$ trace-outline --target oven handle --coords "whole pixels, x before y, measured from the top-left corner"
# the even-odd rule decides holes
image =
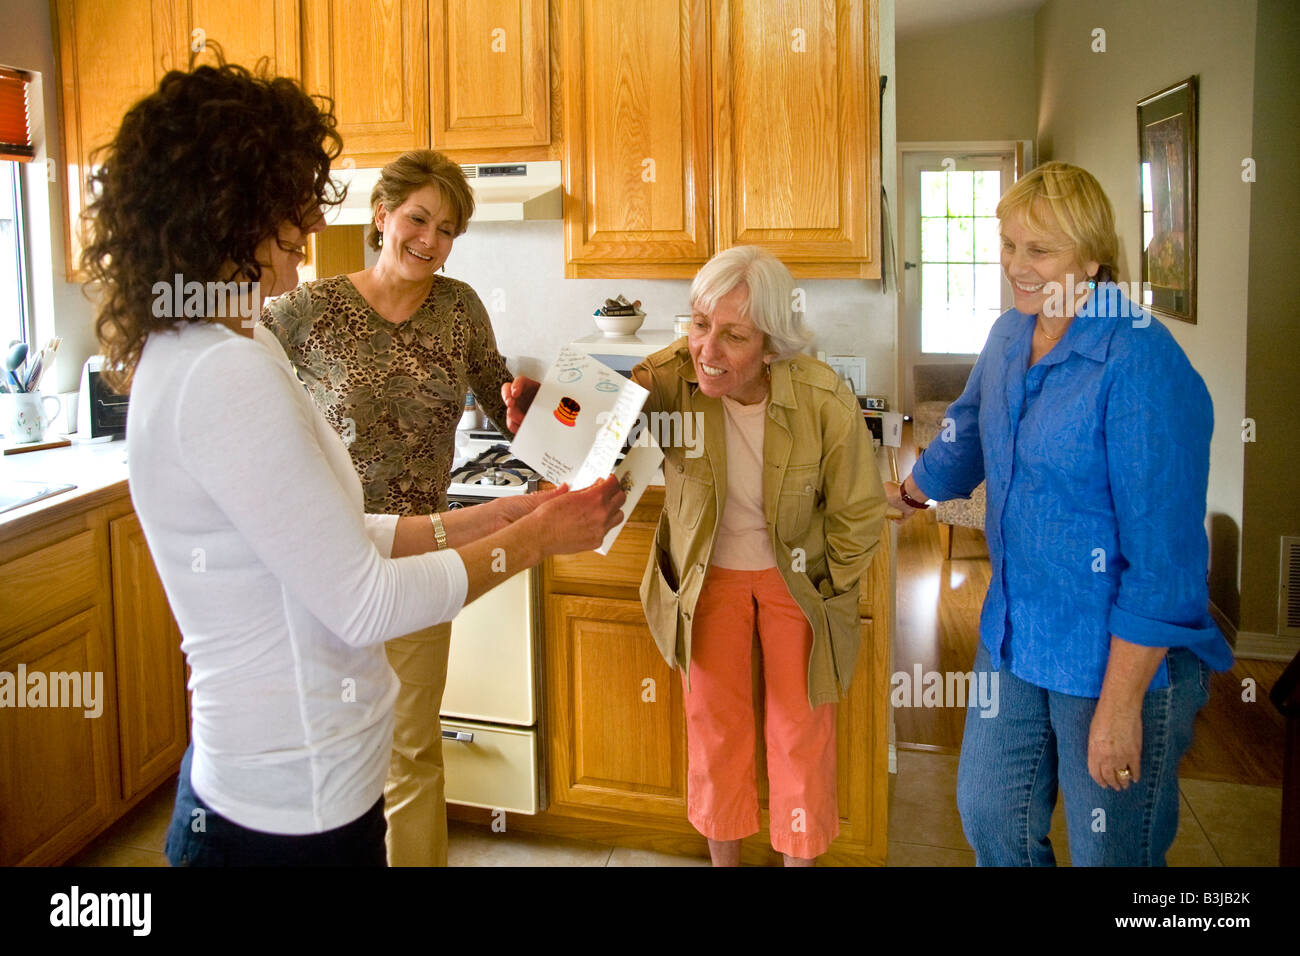
[[[471,732],[456,730],[442,729],[441,733],[443,740],[451,740],[459,742],[470,743],[474,741],[474,734]]]

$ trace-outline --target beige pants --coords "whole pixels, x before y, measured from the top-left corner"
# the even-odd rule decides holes
[[[387,858],[390,866],[447,866],[447,838],[444,771],[439,713],[446,682],[451,626],[449,622],[388,641],[385,646],[389,662],[401,685],[395,705],[395,723],[392,758],[385,788],[385,812],[387,823]]]

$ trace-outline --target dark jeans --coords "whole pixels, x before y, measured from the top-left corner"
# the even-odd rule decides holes
[[[362,816],[343,826],[317,834],[291,835],[268,833],[243,827],[221,816],[197,796],[191,786],[190,771],[193,748],[192,743],[184,755],[180,770],[175,807],[166,838],[165,852],[172,866],[386,866],[384,802],[382,797]]]

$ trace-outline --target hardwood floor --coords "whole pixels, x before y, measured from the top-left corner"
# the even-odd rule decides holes
[[[987,546],[982,532],[956,527],[952,561],[946,560],[940,530],[932,514],[921,514],[904,523],[899,530],[897,553],[897,611],[893,671],[912,674],[919,663],[922,672],[966,672],[972,667],[978,636],[979,613],[991,574]],[[1196,719],[1194,742],[1183,761],[1179,774],[1186,778],[1280,787],[1286,723],[1266,697],[1283,670],[1283,663],[1239,659],[1231,672],[1213,675],[1210,701]],[[957,707],[901,706],[893,709],[898,748],[959,754],[966,709]],[[916,459],[907,425],[903,437],[905,452],[899,456],[900,475],[906,475]]]

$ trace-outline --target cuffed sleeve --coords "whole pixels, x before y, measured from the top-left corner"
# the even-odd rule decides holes
[[[1149,338],[1117,363],[1106,403],[1104,427],[1108,474],[1117,521],[1119,586],[1109,617],[1111,634],[1131,643],[1155,647],[1185,646],[1216,642],[1232,664],[1224,641],[1208,615],[1208,591],[1205,576],[1209,549],[1204,524],[1213,410],[1206,386],[1175,345],[1156,338],[1168,334],[1154,325]]]

